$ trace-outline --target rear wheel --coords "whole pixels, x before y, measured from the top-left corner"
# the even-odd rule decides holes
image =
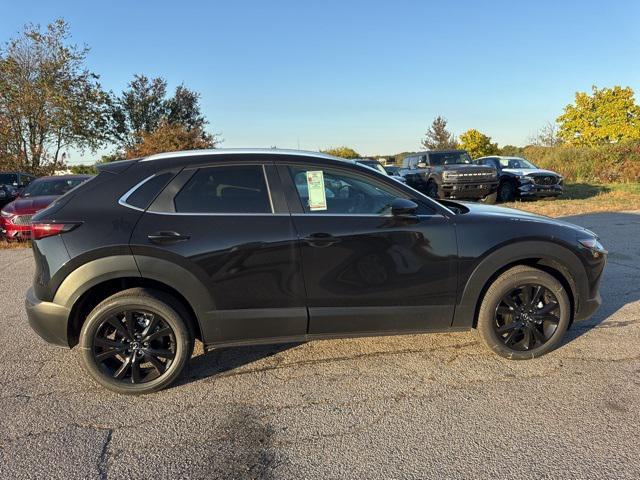
[[[118,393],[131,394],[150,393],[166,387],[177,379],[190,359],[193,349],[193,339],[181,310],[170,297],[166,297],[162,293],[144,289],[131,289],[109,297],[92,310],[82,328],[79,340],[81,362],[90,375],[101,385]]]
[[[478,319],[478,332],[486,344],[497,354],[512,359],[528,359],[540,356],[556,348],[560,343],[570,321],[570,303],[568,295],[561,283],[548,273],[531,267],[517,266],[500,275],[488,289],[482,301]]]

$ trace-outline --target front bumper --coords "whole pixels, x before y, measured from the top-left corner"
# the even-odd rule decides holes
[[[521,198],[534,198],[555,197],[559,196],[563,194],[563,186],[558,184],[556,185],[539,185],[530,183],[522,185],[518,188],[519,194]]]
[[[598,309],[602,305],[602,300],[601,296],[598,291],[595,297],[582,302],[579,306],[578,310],[575,315],[574,320],[577,321],[585,320],[592,316]]]
[[[42,301],[36,297],[32,287],[27,292],[25,303],[26,311],[29,323],[32,329],[42,338],[49,343],[63,347],[69,347],[68,336],[68,321],[70,312],[67,308],[51,302],[46,302]]]
[[[483,198],[493,193],[497,190],[498,182],[470,183],[443,183],[441,186],[441,191],[444,197],[453,199],[457,198],[478,199]]]

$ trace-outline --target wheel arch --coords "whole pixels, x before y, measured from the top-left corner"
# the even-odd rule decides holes
[[[138,287],[155,289],[169,295],[182,305],[189,314],[189,321],[197,338],[201,338],[201,322],[205,312],[213,309],[209,293],[200,280],[185,268],[168,261],[156,258],[151,258],[141,262],[139,258],[132,255],[122,255],[99,258],[80,266],[65,278],[55,294],[54,303],[67,307],[70,312],[67,324],[67,337],[71,347],[75,345],[81,328],[86,316],[98,303],[117,292],[130,288]],[[145,265],[144,275],[138,267],[139,263]]]
[[[526,241],[505,246],[494,251],[481,260],[473,270],[466,283],[462,285],[452,324],[453,327],[475,327],[481,302],[487,289],[496,278],[508,269],[518,265],[525,265],[540,269],[550,274],[563,284],[569,295],[572,307],[572,319],[579,307],[580,298],[587,298],[588,290],[582,263],[577,256],[566,247],[552,242],[534,241]]]

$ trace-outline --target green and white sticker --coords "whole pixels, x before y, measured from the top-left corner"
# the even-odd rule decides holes
[[[324,182],[323,171],[307,171],[306,175],[308,191],[308,197],[309,209],[312,211],[320,211],[327,210],[327,206]]]

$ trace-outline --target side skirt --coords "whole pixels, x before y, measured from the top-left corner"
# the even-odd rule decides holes
[[[266,345],[286,344],[295,343],[304,343],[317,340],[329,340],[333,339],[389,336],[410,335],[440,333],[472,331],[471,327],[450,327],[430,330],[411,330],[370,332],[366,332],[335,334],[313,334],[283,337],[262,338],[249,340],[242,340],[229,342],[209,343],[204,345],[204,352],[226,348]]]

